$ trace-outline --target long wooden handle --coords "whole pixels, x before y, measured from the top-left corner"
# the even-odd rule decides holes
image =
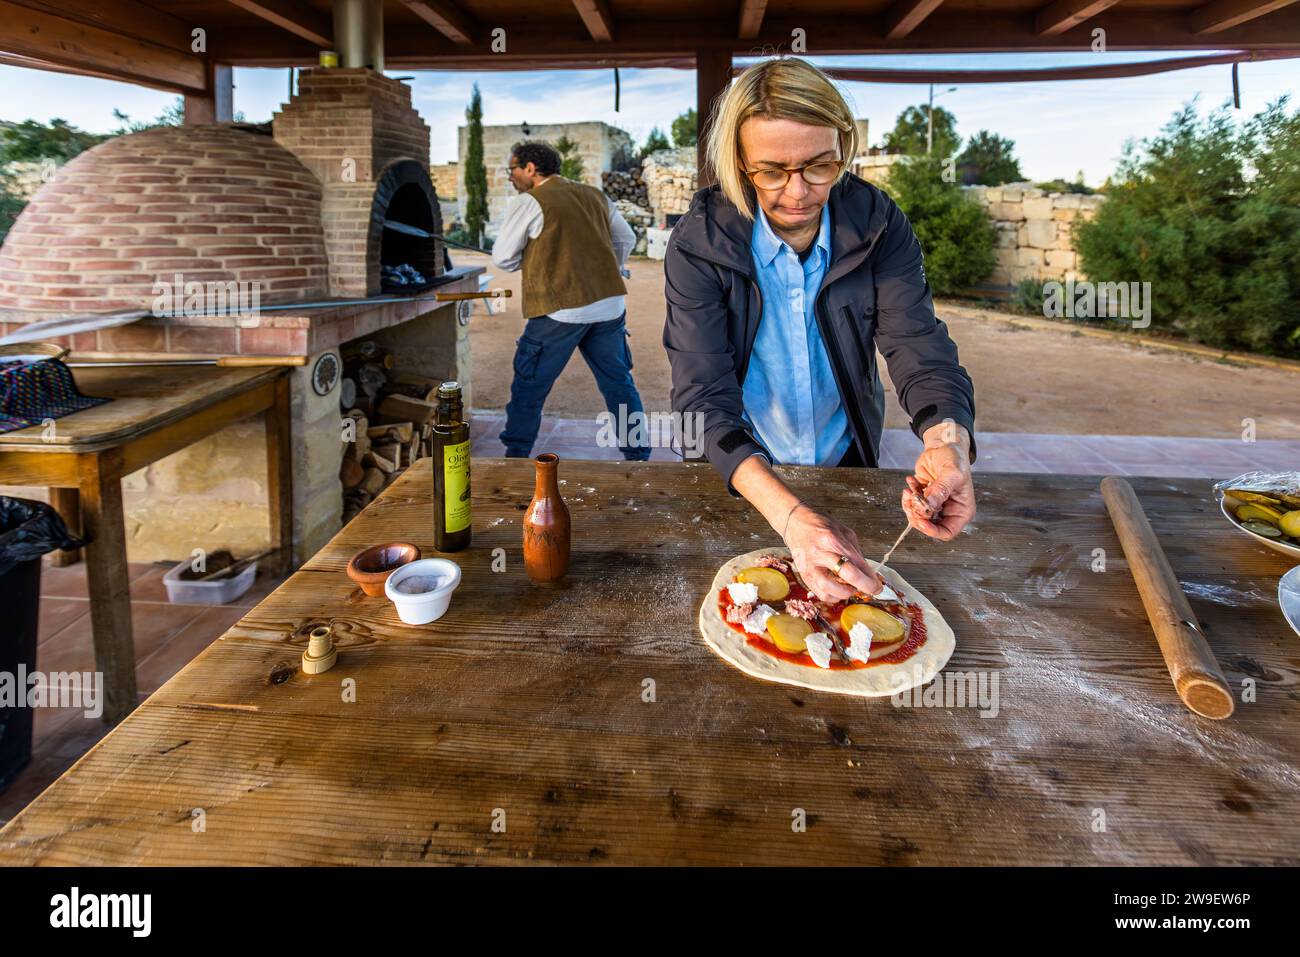
[[[1225,719],[1233,713],[1235,702],[1227,682],[1204,636],[1187,599],[1130,484],[1122,478],[1111,476],[1101,481],[1102,494],[1159,645],[1179,696],[1192,711],[1211,719]]]
[[[216,364],[221,367],[262,367],[281,366],[300,367],[306,364],[308,357],[304,355],[266,356],[260,355],[237,355],[235,356],[223,356],[217,359]]]
[[[440,292],[435,294],[435,301],[446,302],[496,298],[512,298],[512,291],[508,289],[499,289],[476,292]]]

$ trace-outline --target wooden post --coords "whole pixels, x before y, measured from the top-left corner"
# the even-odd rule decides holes
[[[60,516],[71,534],[78,537],[81,533],[81,516],[79,492],[76,488],[50,487],[48,491],[50,504]],[[81,560],[81,549],[59,550],[52,553],[51,564],[56,568],[75,564]]]
[[[280,376],[275,388],[275,403],[265,411],[265,432],[268,482],[267,486],[270,528],[271,566],[276,575],[287,575],[293,566],[292,518],[293,510],[291,453],[290,392],[289,376]]]
[[[230,65],[216,64],[209,69],[209,91],[208,95],[188,94],[184,95],[184,125],[199,125],[220,122],[229,122],[233,120],[233,69]]]
[[[121,449],[111,449],[103,452],[78,455],[82,530],[91,539],[85,550],[90,610],[97,670],[104,675],[104,696],[103,721],[116,722],[131,712],[138,703],[127,561],[121,490]]]
[[[698,186],[702,188],[714,182],[714,174],[706,159],[706,136],[714,100],[727,89],[731,78],[732,56],[730,50],[701,50],[696,52],[697,110],[697,127],[698,131],[697,152]]]

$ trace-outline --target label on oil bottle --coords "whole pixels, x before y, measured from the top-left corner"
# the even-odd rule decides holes
[[[471,525],[470,453],[470,441],[443,446],[443,461],[445,481],[444,509],[445,529],[448,533],[461,531]]]

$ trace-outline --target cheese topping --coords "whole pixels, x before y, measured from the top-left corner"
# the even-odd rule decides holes
[[[900,596],[887,584],[882,581],[882,587],[880,592],[873,596],[874,600],[881,601],[901,602]]]
[[[851,659],[863,662],[869,661],[871,643],[874,635],[871,629],[865,624],[861,622],[855,622],[849,632],[851,643],[845,650],[846,655]]]
[[[827,634],[816,632],[806,636],[805,643],[807,652],[817,666],[821,668],[829,668],[832,645],[832,640]]]
[[[758,602],[758,587],[755,583],[733,582],[726,586],[731,600],[737,604],[744,604]]]
[[[757,606],[745,620],[743,626],[747,632],[760,635],[765,634],[767,620],[777,613],[770,606],[763,604]]]

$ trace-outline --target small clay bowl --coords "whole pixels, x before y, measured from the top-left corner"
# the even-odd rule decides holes
[[[347,575],[359,585],[367,596],[375,597],[385,595],[385,581],[393,571],[402,566],[420,559],[421,551],[417,546],[404,542],[390,542],[365,549],[353,556],[347,567]]]

